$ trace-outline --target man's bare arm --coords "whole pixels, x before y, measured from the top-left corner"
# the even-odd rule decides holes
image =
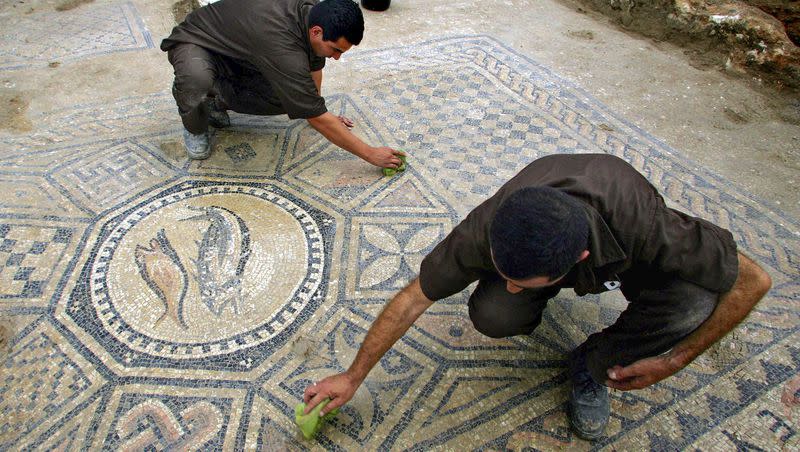
[[[369,372],[379,361],[384,354],[400,339],[414,322],[433,302],[426,297],[422,291],[417,278],[404,289],[397,294],[384,309],[372,325],[352,364],[346,372],[326,378],[314,385],[310,386],[305,390],[304,399],[307,405],[306,413],[323,400],[330,398],[331,402],[324,408],[323,412],[328,412],[344,404],[350,400]]]
[[[686,366],[740,323],[750,312],[769,290],[772,284],[771,277],[749,258],[739,252],[739,274],[731,290],[721,296],[718,305],[706,321],[694,332],[674,347],[671,354],[680,365]]]
[[[321,89],[322,81],[322,70],[318,70],[320,71],[315,71],[311,72],[311,76],[316,86],[319,95],[322,95]],[[354,127],[354,122],[350,119],[342,115],[337,116],[337,117],[341,123],[347,127],[348,129]]]
[[[310,125],[324,136],[332,143],[341,148],[376,166],[384,168],[397,168],[402,163],[397,155],[405,155],[402,151],[395,150],[388,147],[373,147],[366,144],[348,129],[342,122],[340,118],[328,112],[316,117],[307,119]]]
[[[347,372],[360,384],[366,377],[368,373],[380,359],[392,346],[396,341],[400,339],[414,322],[433,303],[422,292],[418,278],[415,278],[407,287],[397,294],[382,312],[371,327],[354,361]]]
[[[718,304],[710,316],[692,333],[681,341],[666,355],[642,359],[626,367],[616,366],[608,370],[609,380],[605,381],[608,387],[622,390],[641,389],[657,382],[675,373],[686,366],[740,323],[768,291],[771,286],[771,277],[748,257],[738,253],[739,269],[737,280],[730,291],[721,295]]]

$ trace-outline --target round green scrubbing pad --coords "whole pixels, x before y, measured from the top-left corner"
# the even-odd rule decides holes
[[[301,403],[295,406],[295,422],[300,429],[305,439],[309,440],[314,438],[325,422],[330,420],[338,414],[339,408],[333,410],[320,418],[320,411],[330,402],[330,399],[326,399],[313,408],[308,414],[304,415],[303,413],[306,407],[306,403]]]
[[[406,167],[406,155],[398,155],[399,159],[401,160],[401,165],[397,168],[382,168],[383,176],[392,176],[399,172],[405,171]]]

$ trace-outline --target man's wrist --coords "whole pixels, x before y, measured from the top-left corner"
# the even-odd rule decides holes
[[[366,377],[366,373],[355,370],[351,366],[351,368],[344,372],[344,374],[350,381],[352,385],[356,387],[360,386]]]
[[[672,368],[676,371],[682,369],[688,365],[694,360],[694,356],[688,350],[680,348],[675,348],[667,354],[667,360],[671,368]]]
[[[369,162],[369,158],[374,152],[374,148],[367,144],[362,141],[362,146],[357,146],[357,149],[354,150],[353,154],[365,161]]]

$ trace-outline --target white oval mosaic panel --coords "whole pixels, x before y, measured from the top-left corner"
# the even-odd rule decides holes
[[[306,307],[322,280],[325,259],[322,235],[315,220],[306,210],[279,194],[264,188],[232,185],[187,187],[150,201],[125,214],[98,247],[90,265],[89,290],[91,305],[104,330],[132,350],[165,358],[199,358],[231,353],[263,343],[284,331]]]

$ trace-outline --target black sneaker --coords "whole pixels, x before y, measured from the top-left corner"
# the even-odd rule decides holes
[[[595,382],[586,367],[585,356],[579,347],[573,354],[570,366],[570,375],[572,383],[569,402],[569,418],[573,431],[581,438],[587,440],[595,440],[603,436],[610,417],[610,401],[607,387]]]

